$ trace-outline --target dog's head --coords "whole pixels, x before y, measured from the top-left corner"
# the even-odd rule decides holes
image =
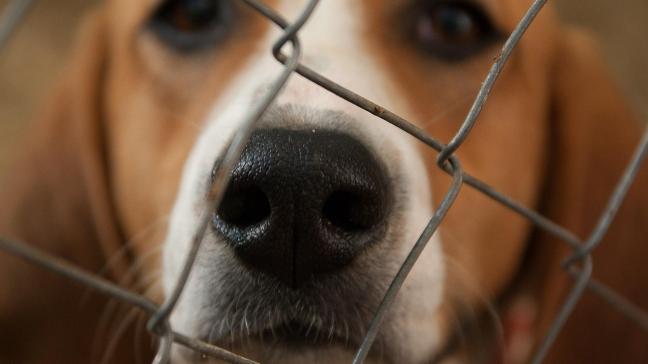
[[[191,275],[171,320],[173,329],[266,362],[345,362],[351,360],[390,282],[449,188],[449,177],[436,166],[436,153],[404,132],[296,74],[259,121],[233,173],[219,209],[207,212],[211,219]],[[44,124],[79,144],[94,146],[76,159],[84,189],[67,194],[98,202],[86,203],[99,250],[111,257],[125,237],[133,259],[139,270],[139,284],[154,286],[148,294],[159,298],[172,290],[208,204],[207,198],[214,174],[230,141],[282,69],[270,51],[281,31],[241,1],[166,0],[151,2],[113,0],[93,16],[69,78]],[[638,130],[586,38],[558,26],[549,7],[537,19],[513,55],[467,142],[456,153],[465,170],[526,206],[537,209],[582,234],[586,234],[626,160]],[[305,65],[412,122],[446,143],[456,133],[483,79],[505,39],[528,8],[530,1],[494,0],[457,1],[435,0],[364,1],[324,0],[299,34]],[[486,330],[490,310],[506,316],[519,297],[532,306],[512,319],[529,321],[529,329],[513,331],[527,340],[537,338],[558,301],[557,274],[561,246],[535,234],[529,221],[465,186],[448,216],[427,245],[388,313],[369,358],[374,361],[419,363],[471,353],[489,361],[500,344],[498,329]],[[299,14],[305,2],[278,0],[268,3],[291,20]],[[177,350],[177,362],[195,362],[199,357]],[[457,331],[477,334],[457,345]],[[56,142],[44,132],[38,149]],[[630,226],[627,238],[637,240],[638,226]],[[512,358],[523,358],[518,337]],[[551,283],[557,288],[548,295],[544,293]],[[57,176],[58,185],[72,176]]]

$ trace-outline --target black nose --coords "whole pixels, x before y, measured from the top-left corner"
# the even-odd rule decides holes
[[[384,222],[388,214],[391,198],[388,180],[382,167],[367,148],[352,136],[330,131],[298,131],[278,129],[262,129],[254,132],[240,160],[232,172],[232,178],[220,207],[214,216],[213,225],[233,248],[239,258],[249,267],[267,273],[296,288],[316,275],[337,270],[348,264],[367,246],[381,239],[386,230]]]

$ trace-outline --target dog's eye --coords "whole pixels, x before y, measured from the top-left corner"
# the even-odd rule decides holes
[[[479,6],[468,1],[437,0],[425,3],[419,11],[414,30],[416,40],[423,49],[443,59],[454,61],[463,59],[480,51],[498,37],[489,17]]]
[[[232,13],[230,0],[164,0],[152,15],[149,24],[149,28],[161,41],[177,50],[188,52],[204,49],[214,45],[225,35],[229,27]]]

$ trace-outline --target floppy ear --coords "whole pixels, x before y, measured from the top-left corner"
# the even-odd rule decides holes
[[[629,161],[643,131],[643,127],[626,105],[621,94],[607,73],[595,46],[587,35],[569,30],[557,47],[553,84],[553,114],[551,122],[552,133],[546,190],[541,213],[585,239],[589,236]],[[646,362],[648,358],[648,334],[593,293],[587,290],[551,349],[547,363],[616,363]],[[648,190],[648,166],[643,165],[612,225],[593,255],[593,276],[644,309],[648,309]],[[565,243],[539,231],[530,245],[528,273],[539,309],[536,343],[542,339],[574,282],[560,267],[560,263],[570,252]]]
[[[63,77],[38,121],[33,124],[24,144],[22,156],[4,176],[0,191],[0,235],[25,242],[69,261],[90,271],[97,272],[117,249],[122,240],[111,202],[103,140],[102,117],[102,87],[107,65],[105,27],[101,13],[92,16],[82,29],[80,43]],[[60,363],[87,362],[98,318],[105,305],[100,298],[94,296],[82,303],[82,296],[88,290],[0,251],[0,363]],[[125,264],[118,262],[110,265],[114,267]]]

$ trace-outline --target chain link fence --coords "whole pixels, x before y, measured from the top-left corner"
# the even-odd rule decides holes
[[[293,23],[289,22],[271,8],[256,0],[240,0],[283,30],[271,49],[276,60],[284,65],[283,71],[275,80],[259,104],[249,113],[232,140],[214,174],[213,183],[207,197],[209,211],[215,211],[221,201],[233,167],[238,160],[256,123],[280,93],[290,77],[296,73],[343,99],[401,129],[437,152],[437,166],[452,177],[451,186],[390,284],[372,320],[361,345],[357,350],[353,363],[362,363],[367,356],[385,315],[422,251],[449,211],[464,185],[479,191],[493,200],[524,217],[540,229],[560,239],[572,249],[572,254],[561,264],[564,271],[573,278],[574,283],[549,329],[538,346],[531,363],[541,363],[585,290],[590,290],[643,329],[648,330],[648,314],[610,288],[592,278],[592,252],[602,240],[648,152],[648,129],[644,134],[632,158],[608,202],[597,224],[587,239],[583,240],[561,226],[503,194],[463,170],[459,159],[454,155],[470,133],[498,78],[513,51],[547,0],[535,0],[509,37],[491,68],[472,106],[460,128],[448,144],[444,144],[410,122],[358,94],[335,83],[300,63],[302,50],[299,38],[299,31],[316,9],[319,0],[310,0]],[[210,219],[210,213],[202,213],[204,217],[193,237],[192,244],[174,288],[160,306],[143,296],[120,287],[98,276],[82,270],[61,259],[39,251],[24,243],[0,238],[0,249],[140,309],[150,316],[147,325],[149,331],[161,339],[153,363],[158,364],[170,363],[172,343],[193,349],[204,357],[211,357],[233,363],[256,363],[224,349],[174,331],[169,322],[169,318],[176,305],[190,274]],[[32,4],[32,0],[13,0],[4,10],[0,23],[0,49],[3,47]],[[288,42],[292,45],[289,55],[283,51]]]

